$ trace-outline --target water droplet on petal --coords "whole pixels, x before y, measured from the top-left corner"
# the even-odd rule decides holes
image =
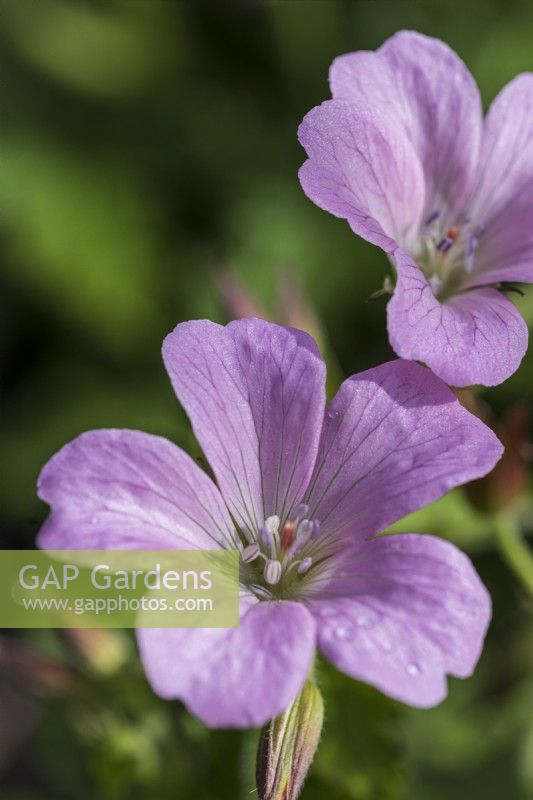
[[[415,677],[416,677],[421,674],[421,669],[419,665],[413,662],[414,663],[410,663],[407,667],[407,671],[410,676]]]
[[[334,419],[339,416],[338,415],[339,412],[331,409],[327,411],[327,417],[330,419]]]
[[[356,618],[356,620],[359,626],[367,628],[371,626],[371,622],[370,618],[366,615],[362,614]]]
[[[335,629],[335,636],[339,639],[345,641],[352,641],[354,637],[354,630],[350,627],[340,626]]]

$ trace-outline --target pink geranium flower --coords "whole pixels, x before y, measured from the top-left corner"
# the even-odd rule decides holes
[[[477,84],[459,57],[441,41],[404,30],[388,40],[375,52],[360,51],[339,57],[333,63],[329,75],[333,99],[313,109],[303,120],[298,136],[309,157],[299,172],[304,191],[319,207],[347,220],[355,232],[388,252],[396,270],[396,286],[388,307],[388,328],[391,345],[400,357],[422,361],[451,386],[499,384],[516,370],[527,348],[527,327],[513,304],[499,289],[508,282],[533,282],[533,74],[521,74],[505,87],[493,103],[484,121]]]
[[[149,629],[138,631],[140,651],[149,680],[160,696],[181,699],[193,713],[212,726],[258,726],[282,711],[298,693],[309,673],[317,647],[341,670],[415,706],[432,706],[445,698],[447,673],[461,677],[470,675],[478,659],[490,615],[490,599],[467,557],[446,541],[413,534],[376,537],[377,532],[455,486],[488,473],[503,451],[493,432],[461,406],[450,390],[426,368],[399,359],[345,380],[329,406],[325,398],[325,366],[311,337],[301,332],[251,318],[221,326],[204,320],[180,324],[164,341],[163,356],[171,381],[214,472],[216,483],[184,452],[165,439],[132,430],[101,430],[85,433],[64,447],[45,466],[39,478],[39,496],[53,507],[39,537],[39,546],[51,549],[150,548],[237,548],[241,554],[241,625],[235,629]]]

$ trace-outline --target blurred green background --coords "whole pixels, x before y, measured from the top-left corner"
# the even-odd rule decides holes
[[[30,548],[47,509],[34,496],[38,469],[57,448],[83,430],[98,427],[133,427],[164,435],[197,452],[160,360],[161,339],[179,321],[200,316],[224,321],[244,307],[318,331],[329,356],[333,380],[392,358],[385,331],[385,302],[364,303],[387,274],[385,255],[353,236],[346,224],[312,206],[300,189],[296,172],[303,159],[295,131],[305,112],[328,96],[327,69],[334,56],[350,50],[376,47],[396,29],[411,28],[444,38],[468,62],[487,103],[511,77],[533,67],[533,7],[528,0],[383,0],[214,3],[153,0],[3,0],[0,4],[0,256],[3,400],[0,433],[2,547]],[[145,683],[129,632],[25,632],[0,638],[0,796],[5,800],[234,798],[251,796],[254,737],[246,733],[208,731],[175,703],[160,702]],[[320,676],[327,709],[324,737],[303,797],[348,800],[493,800],[533,798],[533,638],[531,600],[498,551],[492,517],[474,509],[459,490],[398,527],[443,535],[470,552],[494,599],[494,619],[476,677],[466,682],[451,680],[449,700],[431,712],[408,709],[322,665]],[[532,401],[532,352],[507,383],[482,395],[497,425]],[[505,432],[512,451],[509,470],[489,494],[520,484],[530,449],[522,422]],[[508,513],[526,535],[531,529],[529,501],[524,490]],[[533,324],[533,293],[516,301]]]

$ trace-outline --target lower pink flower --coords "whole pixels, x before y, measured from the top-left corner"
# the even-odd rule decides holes
[[[60,450],[43,469],[39,479],[39,496],[53,507],[38,540],[44,548],[240,549],[241,555],[241,625],[235,629],[146,629],[137,631],[142,660],[151,685],[163,698],[180,698],[192,712],[210,726],[246,727],[260,725],[284,710],[306,681],[317,647],[338,668],[413,706],[428,707],[440,702],[446,695],[446,674],[467,678],[478,660],[490,616],[490,598],[467,557],[449,543],[432,537],[411,534],[377,537],[377,533],[406,514],[433,501],[453,487],[488,473],[503,451],[493,432],[461,406],[449,389],[425,367],[399,359],[347,379],[328,406],[325,397],[325,366],[312,339],[302,332],[249,318],[223,327],[205,320],[180,324],[164,341],[163,357],[173,385],[214,472],[216,485],[188,455],[165,439],[128,429],[86,432]]]

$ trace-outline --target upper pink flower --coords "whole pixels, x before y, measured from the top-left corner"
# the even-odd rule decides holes
[[[299,128],[299,138],[309,157],[299,172],[304,192],[320,207],[348,221],[353,231],[385,250],[394,262],[397,278],[394,294],[388,305],[388,328],[391,345],[399,356],[424,362],[449,385],[499,384],[517,369],[527,347],[527,327],[511,301],[498,290],[502,282],[533,282],[533,73],[519,75],[496,97],[484,121],[478,88],[462,60],[442,41],[404,30],[391,37],[375,52],[361,51],[336,58],[329,73],[333,98],[309,112]]]
[[[375,534],[406,514],[434,500],[453,487],[488,473],[503,451],[493,432],[461,406],[448,387],[427,369],[410,361],[393,361],[347,379],[327,406],[325,394],[325,367],[314,342],[307,334],[250,318],[221,327],[205,320],[182,323],[164,340],[163,357],[173,385],[213,471],[216,483],[184,452],[165,439],[137,431],[105,430],[87,432],[61,449],[45,466],[39,478],[39,496],[53,507],[39,537],[39,545],[48,549],[90,548],[187,549],[237,548],[241,554],[241,625],[235,629],[147,629],[138,632],[141,654],[151,684],[165,698],[181,698],[205,723],[216,726],[258,726],[282,711],[294,698],[307,678],[317,646],[339,669],[415,706],[431,706],[446,695],[446,673],[466,678],[476,665],[490,616],[490,598],[466,556],[449,543],[430,536],[400,535],[375,538]]]

